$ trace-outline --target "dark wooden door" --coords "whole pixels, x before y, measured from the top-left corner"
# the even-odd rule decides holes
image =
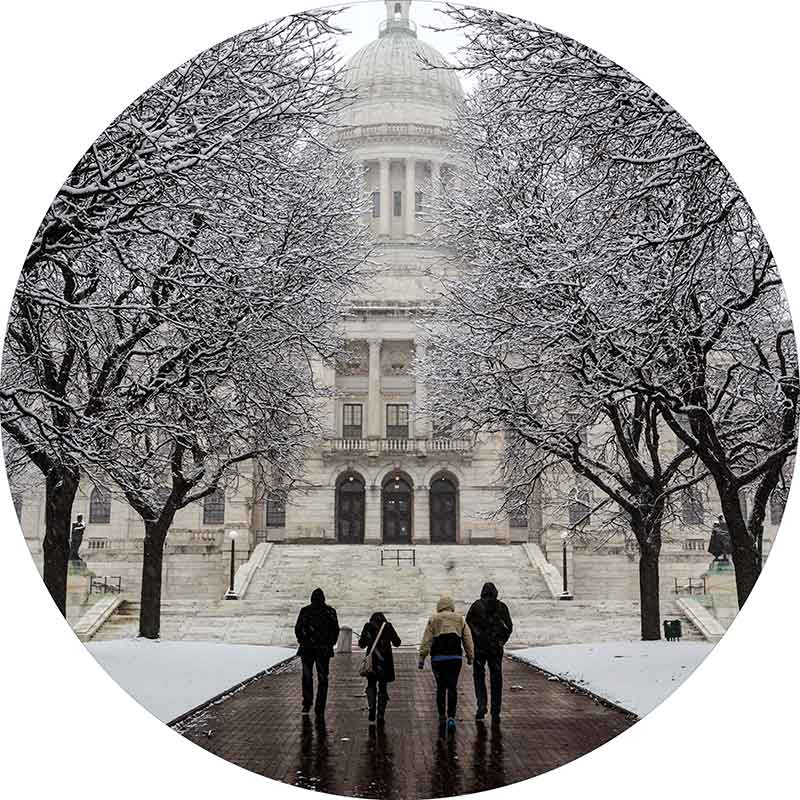
[[[392,479],[384,485],[382,496],[383,518],[383,542],[387,544],[406,544],[411,542],[412,522],[412,506],[413,494],[410,486],[403,478]]]
[[[439,478],[431,485],[429,498],[430,512],[430,535],[431,543],[457,543],[457,490],[454,484],[447,478]]]
[[[365,490],[363,481],[355,476],[349,476],[341,482],[337,491],[337,542],[345,544],[359,544],[364,542]]]

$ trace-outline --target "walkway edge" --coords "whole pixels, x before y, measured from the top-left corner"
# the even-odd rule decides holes
[[[636,721],[641,720],[638,714],[617,704],[605,697],[596,693],[577,683],[557,673],[552,672],[511,653],[506,653],[509,658],[541,673],[549,678],[557,679],[561,683],[565,684],[577,693],[587,696],[602,705],[611,709],[615,710]]]
[[[181,714],[166,723],[167,726],[173,728],[185,721],[190,717],[204,710],[212,705],[233,694],[234,694],[253,682],[278,671],[296,658],[296,654],[287,657],[267,668],[243,680]]]

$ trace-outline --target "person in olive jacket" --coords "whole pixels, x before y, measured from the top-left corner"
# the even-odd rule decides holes
[[[389,698],[387,685],[395,680],[395,674],[392,647],[400,647],[401,641],[394,628],[382,612],[375,612],[364,626],[358,642],[359,647],[369,651],[379,633],[379,638],[372,653],[372,673],[367,676],[366,694],[368,701],[368,719],[370,724],[383,721]]]
[[[506,605],[497,599],[498,591],[493,583],[488,582],[483,585],[480,599],[473,603],[466,616],[466,621],[472,633],[475,649],[473,676],[477,707],[476,720],[481,720],[485,717],[487,709],[487,699],[485,669],[488,664],[489,670],[491,698],[491,715],[494,720],[500,719],[502,700],[502,673],[503,649],[512,632],[513,627],[509,611]]]
[[[440,722],[446,721],[448,729],[453,730],[456,725],[457,691],[458,679],[462,665],[462,658],[466,658],[468,664],[472,663],[474,652],[473,642],[469,626],[465,622],[464,617],[456,612],[453,599],[447,595],[442,595],[437,603],[436,612],[428,621],[419,650],[418,668],[423,670],[425,658],[430,655],[436,686],[436,702]]]
[[[316,588],[311,595],[311,603],[300,610],[295,627],[295,634],[299,645],[298,651],[302,664],[302,714],[309,714],[313,703],[316,716],[324,715],[328,692],[329,662],[334,653],[333,648],[338,639],[340,629],[335,609],[326,604],[324,592],[321,588]],[[316,666],[317,676],[317,691],[315,704],[314,697],[313,671]]]

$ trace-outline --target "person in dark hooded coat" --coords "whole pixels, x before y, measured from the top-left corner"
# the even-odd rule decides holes
[[[387,704],[389,699],[387,684],[395,680],[395,674],[392,647],[400,647],[401,641],[394,628],[382,612],[375,612],[364,626],[357,645],[368,652],[380,632],[380,637],[372,653],[372,673],[367,676],[366,693],[369,707],[368,718],[370,723],[383,721]]]
[[[466,621],[472,633],[475,649],[473,669],[474,686],[477,706],[476,719],[480,720],[485,717],[487,710],[487,697],[485,671],[488,664],[490,679],[491,705],[491,715],[493,719],[499,719],[502,705],[502,664],[504,647],[512,632],[513,627],[509,611],[506,605],[497,599],[498,591],[493,583],[488,582],[483,585],[480,599],[474,602],[467,613]]]
[[[317,716],[324,715],[328,689],[329,663],[334,653],[333,648],[337,641],[340,631],[337,614],[334,608],[326,604],[324,592],[321,588],[316,588],[311,595],[311,603],[300,610],[295,627],[295,634],[299,645],[298,651],[302,664],[302,714],[308,714],[313,703]],[[317,691],[315,704],[314,699],[313,671],[316,666],[317,676]]]

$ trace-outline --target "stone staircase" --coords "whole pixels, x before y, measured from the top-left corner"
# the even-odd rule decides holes
[[[338,614],[340,625],[352,627],[357,635],[372,612],[382,610],[391,619],[405,645],[417,644],[440,595],[446,592],[454,598],[457,610],[464,613],[488,579],[496,584],[512,615],[515,627],[509,647],[517,646],[639,638],[638,602],[561,601],[554,599],[539,569],[534,566],[522,546],[474,545],[470,546],[442,545],[416,547],[416,563],[381,563],[381,549],[388,558],[393,548],[367,545],[273,545],[262,565],[255,569],[243,599],[168,603],[162,607],[161,637],[167,639],[219,640],[238,643],[295,645],[293,628],[299,607],[307,603],[314,588],[321,587]],[[136,636],[139,605],[127,600],[93,637],[97,640]],[[666,597],[663,616],[683,619],[685,638],[699,637],[684,614]]]

